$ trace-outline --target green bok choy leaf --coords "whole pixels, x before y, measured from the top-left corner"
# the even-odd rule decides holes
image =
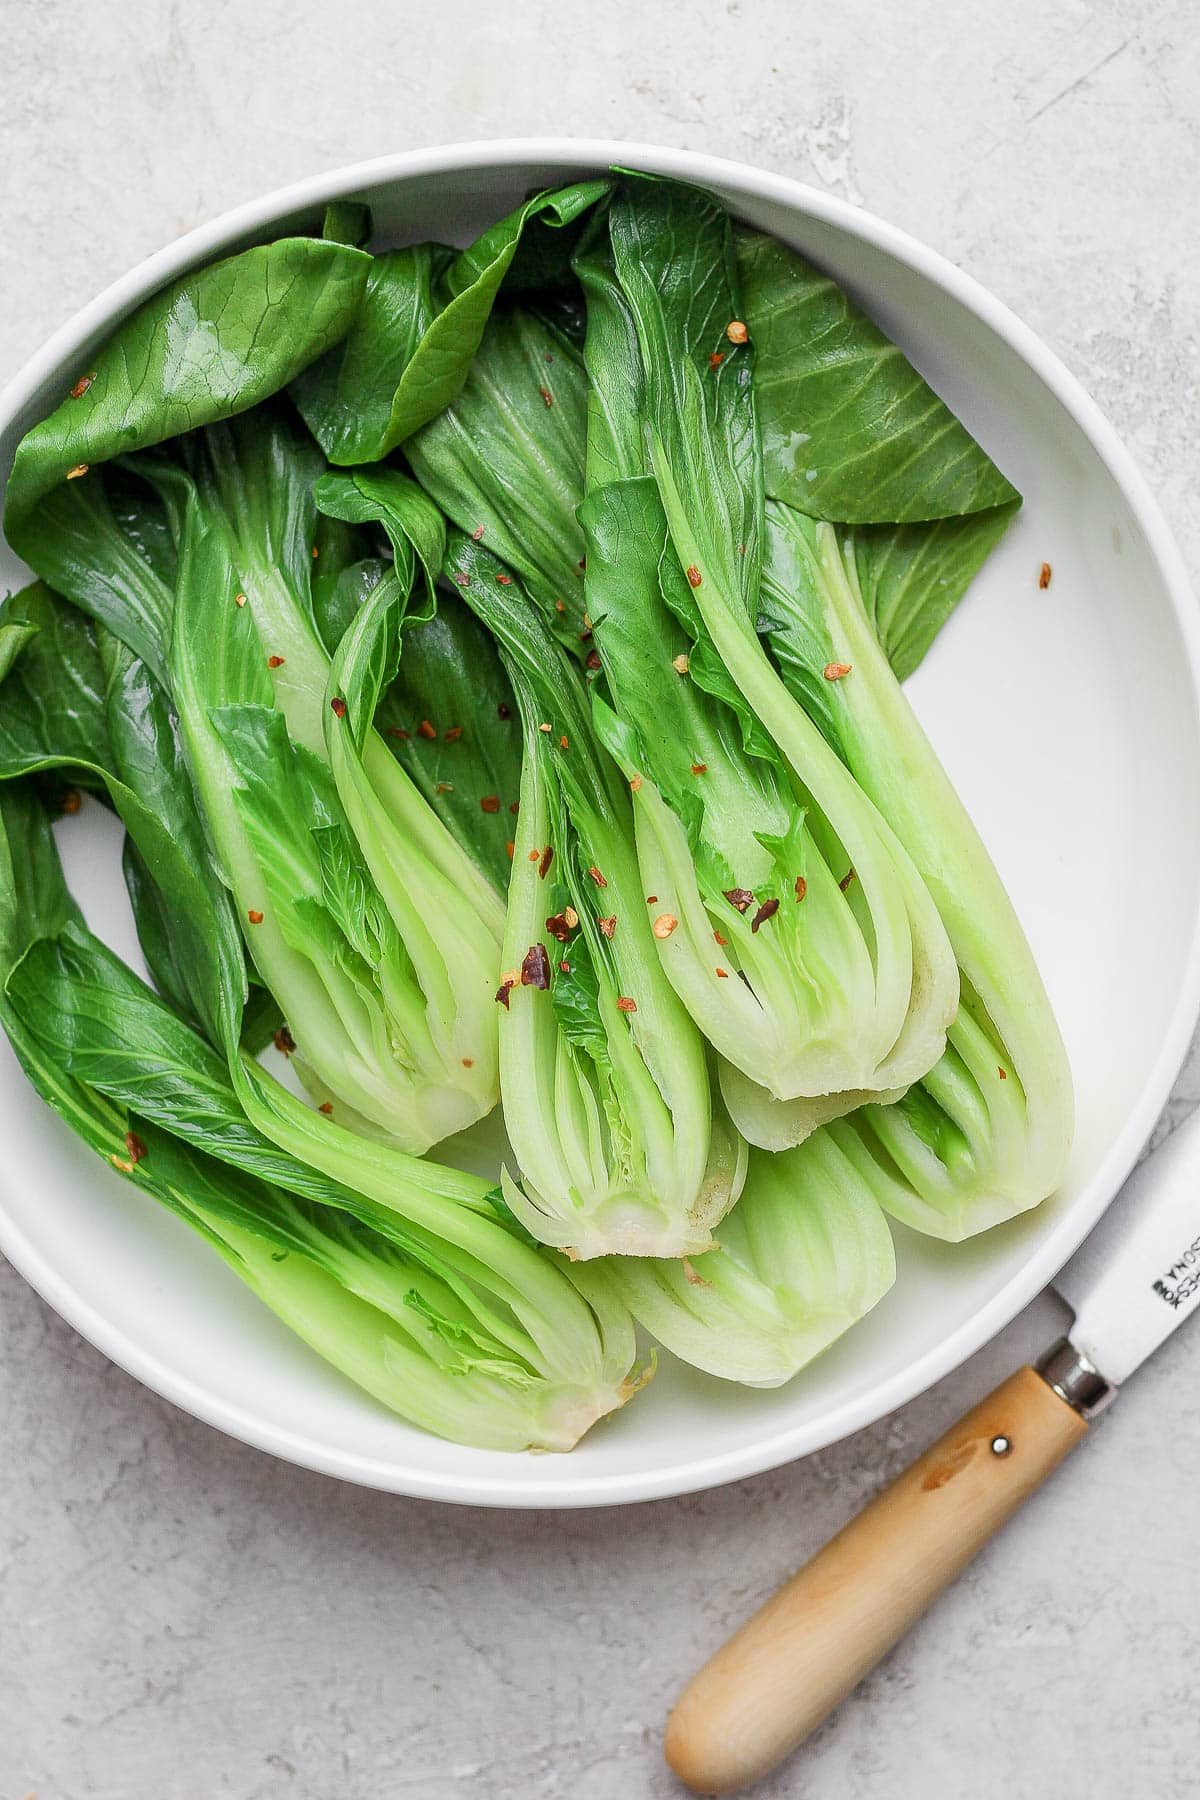
[[[502,284],[530,227],[548,223],[561,229],[569,227],[607,194],[609,182],[602,178],[535,195],[484,232],[469,248],[457,253],[426,243],[372,258],[362,305],[344,343],[307,369],[292,390],[299,410],[332,464],[343,465],[379,461],[449,405],[465,381]]]

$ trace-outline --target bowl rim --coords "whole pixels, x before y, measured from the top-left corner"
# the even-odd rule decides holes
[[[401,1495],[466,1504],[554,1509],[629,1503],[692,1493],[755,1475],[824,1449],[907,1404],[978,1351],[1051,1282],[1109,1205],[1150,1135],[1184,1059],[1200,1007],[1200,921],[1198,916],[1169,1025],[1146,1083],[1101,1165],[1029,1258],[980,1311],[917,1360],[815,1420],[774,1431],[734,1450],[642,1470],[554,1482],[495,1473],[444,1473],[338,1449],[285,1429],[217,1397],[146,1349],[84,1299],[0,1207],[0,1251],[59,1315],[126,1372],[189,1413],[237,1439],[303,1467]],[[566,170],[622,164],[779,203],[882,250],[939,286],[975,315],[1030,366],[1087,438],[1136,517],[1170,601],[1184,644],[1196,707],[1200,713],[1200,614],[1178,545],[1145,479],[1113,427],[1073,374],[1035,332],[979,282],[910,234],[839,197],[783,175],[695,151],[610,139],[521,137],[430,146],[377,157],[293,182],[228,210],[147,257],[104,289],[51,336],[0,392],[0,432],[11,426],[44,382],[94,335],[168,280],[288,215],[393,179],[534,164]]]

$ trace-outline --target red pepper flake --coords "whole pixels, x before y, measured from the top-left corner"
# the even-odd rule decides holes
[[[509,813],[514,816],[519,816],[519,802],[512,802],[509,806]]]
[[[614,937],[617,925],[617,919],[616,915],[598,918],[599,928],[603,936],[610,940]]]
[[[498,717],[502,720],[510,720],[512,717],[512,709],[507,703],[502,701],[498,704],[497,711]]]
[[[703,763],[693,763],[691,766],[691,772],[693,776],[699,776],[707,771],[707,764]]]
[[[699,568],[694,564],[687,566],[686,575],[689,583],[693,589],[697,589],[702,583],[702,577]]]
[[[508,840],[506,843],[506,849],[508,857],[511,861],[513,859],[515,851],[515,846],[512,840]]]
[[[69,480],[80,478],[88,472],[89,465],[81,462],[76,465],[69,470],[66,475],[66,479]]]
[[[630,779],[630,787],[632,792],[639,792],[643,785],[643,776],[639,773],[635,773]]]
[[[514,983],[506,978],[501,984],[494,997],[496,1002],[504,1006],[506,1010],[510,1010],[510,999],[511,989]]]
[[[555,609],[558,614],[564,614],[566,610],[566,604],[560,599],[555,599]]]
[[[752,892],[743,888],[736,887],[732,889],[723,891],[725,899],[740,913],[744,914],[755,900]]]
[[[548,917],[545,922],[545,928],[548,934],[561,944],[569,941],[570,929],[565,911]]]
[[[778,898],[770,898],[760,906],[751,922],[752,933],[757,933],[761,925],[773,917],[778,910],[780,903]]]
[[[582,573],[586,570],[586,556],[585,556],[578,560],[577,567],[578,571]]]
[[[569,748],[569,743],[567,735],[564,734],[559,737],[559,745],[561,749],[565,751]]]
[[[439,782],[435,784],[435,793],[439,795],[448,792],[454,791],[454,784],[443,782]]]
[[[808,884],[805,877],[797,876],[795,884],[795,898],[798,903],[803,901],[806,897]]]
[[[998,1073],[1000,1080],[1007,1080],[1007,1071],[1002,1067],[998,1065]]]
[[[284,1024],[274,1034],[274,1046],[282,1054],[289,1055],[295,1051],[296,1047],[295,1041],[288,1026]]]
[[[468,1070],[474,1066],[474,1059],[469,1057],[463,1057],[461,1060],[461,1065]]]
[[[481,797],[480,805],[483,812],[489,814],[495,814],[499,812],[500,808],[500,801],[498,796],[493,795]]]
[[[606,879],[595,865],[589,867],[587,872],[590,877],[598,888],[606,888],[608,884]]]
[[[462,726],[456,726],[447,730],[444,734],[444,740],[447,742],[455,742],[462,738],[463,732]]]
[[[262,923],[264,918],[264,914],[261,910],[253,909],[248,909],[248,922],[253,925],[258,925]]]
[[[312,547],[311,555],[313,560],[319,559],[319,547],[315,543]]]
[[[659,896],[655,895],[646,895],[646,901],[648,905],[653,905],[658,903]]]
[[[602,665],[599,653],[593,648],[588,654],[585,661],[585,667],[589,670],[599,670]]]
[[[136,1164],[145,1158],[147,1154],[147,1149],[143,1141],[132,1131],[128,1131],[125,1136],[125,1143],[127,1154],[132,1164]]]
[[[336,696],[331,699],[331,709],[339,719],[345,716],[347,709],[347,704],[344,698]]]
[[[839,886],[840,890],[845,893],[855,878],[855,871],[852,866],[840,881]]]
[[[748,328],[742,320],[734,319],[727,324],[725,331],[727,339],[734,344],[742,344],[748,341]]]
[[[714,929],[713,935],[715,940],[720,947],[728,947],[728,939],[723,936],[719,930]]]
[[[529,851],[528,856],[528,861],[535,863],[539,861],[539,853],[536,848]]]
[[[235,604],[240,608],[244,607],[247,602],[247,597],[244,592],[240,592],[235,595]]]
[[[828,681],[834,681],[842,679],[852,671],[852,665],[847,663],[831,662],[825,666],[823,672],[824,678]]]
[[[476,527],[472,533],[472,541],[479,542],[483,539],[485,532],[485,526],[481,524]]]
[[[550,391],[544,385],[539,388],[539,394],[548,410],[553,404],[553,397]]]
[[[728,979],[728,972],[724,969],[718,966],[717,965],[715,972],[718,978]]]
[[[511,585],[512,579],[509,575],[501,573],[496,576],[497,583],[501,585]]]
[[[428,741],[432,741],[436,739],[437,735],[436,729],[430,721],[426,720],[422,720],[419,724],[417,730],[420,737]]]
[[[318,1109],[320,1113],[326,1116],[330,1116],[333,1111],[333,1106],[331,1102],[328,1101],[321,1103]]]
[[[267,660],[267,665],[269,669],[274,670],[284,665],[286,659],[277,655],[270,655]]]
[[[69,816],[78,814],[81,809],[82,797],[78,789],[69,787],[62,795],[60,809],[63,814]]]
[[[90,388],[96,378],[94,371],[80,378],[70,390],[70,398],[77,399],[83,396]]]
[[[545,879],[551,866],[554,854],[553,846],[548,844],[542,854],[538,871],[540,879]]]
[[[709,364],[712,371],[718,369],[725,359],[724,353],[718,352],[712,352],[709,357]]]
[[[665,940],[675,931],[678,925],[678,920],[673,914],[663,913],[654,920],[652,927],[653,935],[660,940]]]
[[[387,734],[400,740],[408,741],[410,737],[410,733],[406,730],[402,728],[392,727],[386,728]]]
[[[560,961],[558,966],[559,971],[563,974],[568,976],[571,972],[571,966],[569,962],[565,961]]]
[[[589,622],[585,627],[578,635],[580,642],[586,642],[592,637],[593,629]]]
[[[1043,562],[1040,569],[1038,580],[1038,585],[1039,589],[1044,590],[1050,586],[1052,578],[1052,569],[1049,562]]]
[[[530,946],[523,961],[520,978],[522,984],[546,991],[550,985],[550,971],[548,955],[544,944],[538,943]]]
[[[637,1007],[636,1003],[632,998],[625,996],[621,996],[617,998],[616,1004],[618,1009],[624,1013],[631,1014],[637,1012]]]
[[[459,585],[463,587],[469,585],[469,576],[461,571],[455,571],[453,577],[454,581]]]

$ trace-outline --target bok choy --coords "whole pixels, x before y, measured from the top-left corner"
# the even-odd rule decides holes
[[[583,1260],[604,1254],[682,1256],[707,1248],[713,1227],[737,1197],[744,1173],[744,1148],[712,1094],[704,1044],[661,971],[655,942],[674,926],[643,892],[634,848],[628,787],[595,741],[583,681],[512,573],[474,536],[452,534],[446,566],[460,598],[492,632],[515,696],[524,757],[513,835],[503,965],[496,994],[503,1116],[520,1176],[502,1175],[507,1204],[534,1236]],[[405,482],[392,471],[328,477],[317,488],[320,506],[340,517],[361,520],[372,512],[392,535]],[[476,734],[502,730],[496,719],[475,718]]]
[[[593,291],[626,314],[622,331],[594,304],[588,316],[603,321],[588,356],[592,384],[602,395],[613,378],[631,393],[591,412],[590,427],[605,437],[605,460],[642,485],[631,496],[619,480],[592,488],[582,517],[588,534],[587,596],[615,705],[605,737],[631,777],[641,776],[634,802],[643,877],[665,896],[684,927],[664,949],[664,965],[693,1016],[722,1056],[779,1099],[829,1096],[844,1090],[893,1090],[919,1077],[938,1059],[958,994],[953,957],[931,898],[902,846],[779,679],[756,635],[762,536],[762,474],[749,363],[727,336],[741,309],[729,220],[712,201],[671,184],[633,179],[614,200],[608,216],[612,277]],[[673,615],[687,638],[679,681],[707,696],[692,702],[708,729],[674,742],[661,728],[656,698],[675,671],[635,607]],[[770,805],[751,811],[735,799],[751,787],[738,763],[766,763]],[[720,961],[713,952],[714,932],[727,941]],[[728,709],[719,725],[711,699]]]
[[[896,1268],[891,1234],[869,1184],[829,1131],[821,1130],[800,1147],[779,1155],[751,1152],[743,1197],[721,1226],[718,1245],[699,1257],[670,1261],[641,1258],[615,1258],[600,1266],[608,1290],[627,1304],[640,1323],[677,1356],[708,1373],[754,1386],[780,1386],[871,1310],[894,1284]]]
[[[1030,949],[996,871],[880,649],[861,584],[854,527],[842,532],[771,501],[763,601],[768,640],[785,678],[801,697],[815,684],[822,661],[835,657],[853,668],[830,698],[829,734],[854,777],[889,819],[930,888],[959,964],[962,997],[944,1055],[923,1080],[892,1106],[865,1106],[851,1121],[877,1164],[880,1200],[907,1223],[942,1237],[961,1238],[1039,1203],[1060,1181],[1072,1136],[1071,1082],[1063,1043]],[[807,1122],[776,1102],[746,1100],[726,1087],[735,1117],[754,1140],[776,1150],[806,1134]]]
[[[837,284],[697,190],[623,170],[527,197],[462,251],[428,242],[369,252],[371,217],[354,203],[329,208],[321,238],[289,237],[182,276],[125,321],[18,450],[6,497],[6,535],[40,580],[0,608],[0,1017],[35,1088],[132,1184],[194,1227],[261,1299],[330,1362],[407,1420],[480,1447],[565,1448],[636,1389],[634,1324],[702,1371],[767,1387],[786,1381],[879,1301],[896,1275],[888,1216],[954,1241],[1041,1202],[1061,1178],[1072,1134],[1070,1072],[1046,993],[1007,894],[902,691],[1021,501],[981,445]],[[92,933],[64,886],[46,810],[84,788],[120,817],[126,885],[149,983]]]
[[[221,922],[219,887],[208,911],[186,872],[187,849],[172,859],[169,848],[186,820],[167,765],[141,754],[165,727],[162,701],[147,670],[79,614],[33,595],[18,610],[36,623],[3,686],[0,806],[5,905],[0,915],[3,986],[0,1016],[26,1073],[40,1093],[107,1161],[201,1232],[266,1304],[333,1364],[402,1415],[437,1433],[492,1447],[563,1449],[632,1391],[633,1337],[623,1303],[597,1292],[586,1298],[564,1270],[515,1231],[486,1181],[376,1145],[369,1169],[377,1199],[289,1154],[254,1125],[246,1110],[287,1118],[292,1101],[257,1065],[238,1055],[234,1065],[88,931],[64,886],[47,815],[29,782],[10,777],[60,766],[102,780],[138,841],[174,945],[187,965],[194,993],[216,994],[239,961],[232,921]],[[69,680],[56,714],[25,705],[30,683],[12,685],[42,636]],[[296,1104],[313,1135],[328,1134],[323,1161],[347,1175],[354,1160],[336,1155],[342,1128]],[[123,670],[119,689],[103,683],[107,657]],[[224,939],[228,948],[222,966],[206,965]],[[123,718],[131,723],[124,741],[112,742]]]

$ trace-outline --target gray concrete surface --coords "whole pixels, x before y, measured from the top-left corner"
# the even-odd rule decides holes
[[[712,150],[816,181],[914,230],[989,284],[1061,352],[1128,437],[1196,564],[1200,508],[1193,492],[1200,286],[1200,14],[1185,0],[954,1],[679,0],[670,9],[636,0],[314,4],[314,0],[0,2],[0,379],[91,293],[165,239],[257,192],[327,166],[422,143],[530,132],[601,133]],[[0,1800],[664,1800],[677,1791],[659,1761],[660,1723],[680,1675],[927,1440],[1052,1330],[1056,1310],[1044,1300],[971,1364],[900,1415],[809,1462],[699,1498],[571,1517],[458,1511],[361,1492],[272,1462],[180,1414],[113,1369],[0,1267]],[[896,1800],[967,1791],[977,1800],[1170,1800],[1197,1793],[1199,1343],[1168,1349],[1094,1439],[791,1768],[762,1790],[765,1800]],[[1200,1096],[1200,1062],[1192,1060],[1166,1124]]]

